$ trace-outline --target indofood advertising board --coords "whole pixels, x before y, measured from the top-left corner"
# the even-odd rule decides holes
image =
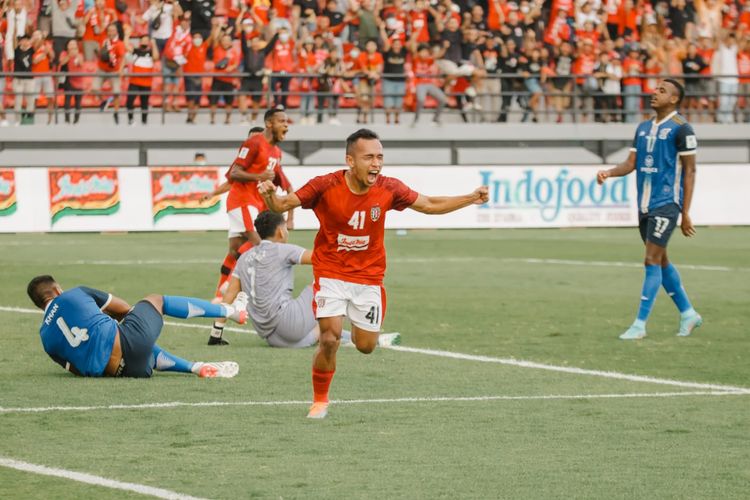
[[[224,181],[225,167],[174,166],[155,168],[140,167],[62,168],[0,168],[0,232],[50,231],[55,232],[79,231],[226,230],[228,225],[223,199],[205,197],[214,187]],[[635,176],[607,180],[602,187],[596,184],[597,166],[451,167],[405,167],[385,166],[383,174],[398,178],[420,193],[437,196],[467,194],[482,184],[489,186],[489,203],[471,206],[450,214],[429,216],[408,209],[402,212],[388,211],[386,226],[392,228],[479,228],[608,227],[637,225]],[[750,198],[744,193],[744,186],[750,185],[750,165],[700,165],[692,213],[694,224],[750,225]],[[285,170],[293,185],[299,188],[311,178],[336,170],[329,167],[290,167]],[[313,211],[297,209],[294,226],[299,229],[318,228]]]

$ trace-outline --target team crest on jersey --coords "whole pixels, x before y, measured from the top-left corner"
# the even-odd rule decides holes
[[[381,208],[378,206],[374,206],[376,207],[371,207],[371,211],[370,213],[372,222],[376,222],[379,218],[381,214]]]
[[[671,130],[670,128],[668,128],[660,130],[659,135],[659,139],[664,140],[666,140]]]
[[[653,156],[649,155],[648,154],[645,158],[644,162],[646,167],[651,167],[654,165],[654,161]]]

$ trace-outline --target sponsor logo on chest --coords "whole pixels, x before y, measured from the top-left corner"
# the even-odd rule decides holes
[[[337,239],[338,246],[337,251],[363,251],[368,249],[369,245],[370,237],[369,235],[359,236],[352,236],[339,233]]]

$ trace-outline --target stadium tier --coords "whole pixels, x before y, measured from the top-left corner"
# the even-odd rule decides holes
[[[637,122],[648,109],[648,98],[661,77],[677,77],[686,84],[685,112],[695,121],[730,123],[750,121],[750,6],[744,1],[555,0],[551,1],[337,0],[118,1],[114,0],[5,0],[0,7],[0,39],[4,76],[0,89],[0,125],[90,122],[99,108],[117,123],[245,123],[255,121],[259,110],[278,104],[292,110],[301,124],[355,122],[359,123],[421,121],[476,122]]]

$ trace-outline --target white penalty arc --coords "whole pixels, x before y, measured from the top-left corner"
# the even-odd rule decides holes
[[[63,469],[49,467],[45,466],[12,459],[0,456],[0,467],[46,476],[62,478],[68,480],[117,490],[133,492],[144,495],[162,499],[175,500],[206,500],[201,498],[188,495],[168,490],[135,483],[123,482],[90,474]]]

